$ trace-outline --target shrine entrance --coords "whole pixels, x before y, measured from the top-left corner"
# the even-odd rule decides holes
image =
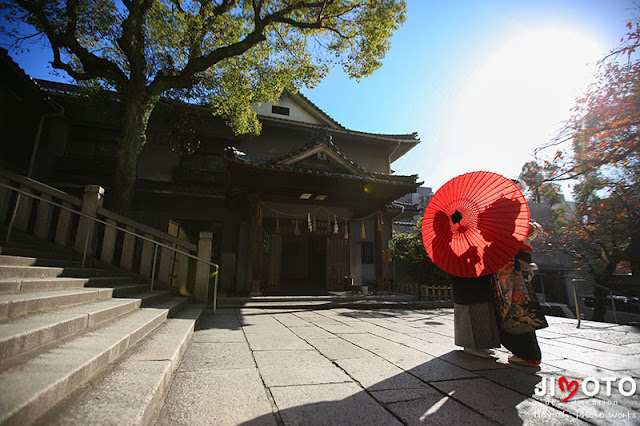
[[[326,278],[327,274],[326,263],[327,256],[326,247],[326,236],[308,236],[282,235],[282,239],[280,266],[280,279],[279,292],[290,294],[326,294],[327,288]]]

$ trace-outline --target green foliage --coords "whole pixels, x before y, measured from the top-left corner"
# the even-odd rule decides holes
[[[401,233],[395,234],[389,242],[389,247],[392,252],[393,259],[400,259],[407,266],[409,275],[414,279],[417,284],[426,284],[431,285],[438,284],[444,284],[448,282],[449,276],[435,265],[427,255],[423,245],[421,236],[419,230],[420,222],[415,233]]]
[[[519,178],[526,184],[527,189],[526,193],[528,201],[539,203],[548,203],[552,205],[561,201],[561,189],[559,184],[548,181],[551,174],[558,168],[552,164],[548,165],[549,169],[541,167],[537,161],[532,161],[524,164]]]
[[[0,0],[0,28],[6,48],[19,49],[25,41],[42,38],[47,41],[53,53],[53,68],[61,70],[83,85],[116,90],[124,105],[123,134],[114,172],[113,194],[124,198],[110,207],[126,212],[132,196],[135,179],[137,156],[144,144],[148,118],[161,97],[209,106],[214,114],[222,116],[237,134],[258,133],[261,125],[251,108],[252,104],[275,103],[284,89],[294,93],[303,87],[313,88],[334,66],[340,66],[350,77],[358,79],[369,75],[379,67],[390,46],[389,38],[405,20],[405,0],[189,0],[74,0],[70,1]]]
[[[104,88],[114,88],[123,94],[130,84],[145,84],[149,96],[168,96],[210,105],[215,113],[224,116],[237,133],[259,132],[260,125],[250,107],[252,103],[275,102],[284,89],[294,92],[303,87],[314,87],[334,65],[341,66],[350,77],[361,79],[379,68],[390,45],[389,39],[404,21],[406,6],[404,0],[382,0],[300,1],[272,0],[250,1],[136,0],[121,3],[114,0],[80,0],[75,2],[23,0],[0,0],[0,7],[5,14],[3,32],[16,48],[28,37],[44,36],[51,46],[55,58],[52,65],[79,81],[98,81]]]

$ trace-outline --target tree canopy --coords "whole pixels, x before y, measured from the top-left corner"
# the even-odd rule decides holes
[[[260,125],[250,104],[276,101],[284,89],[294,92],[304,86],[313,87],[335,66],[341,67],[351,78],[361,79],[379,68],[390,45],[389,38],[405,20],[405,0],[67,0],[63,1],[21,0],[0,0],[5,19],[3,30],[15,49],[24,42],[41,36],[51,48],[53,68],[61,70],[80,83],[117,91],[123,104],[122,135],[118,149],[113,188],[109,194],[116,210],[125,211],[129,206],[134,189],[137,158],[146,141],[145,132],[151,112],[162,96],[210,106],[213,112],[224,117],[236,133],[260,132]]]

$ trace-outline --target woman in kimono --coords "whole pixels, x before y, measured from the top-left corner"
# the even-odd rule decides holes
[[[494,298],[501,344],[513,354],[509,358],[509,362],[521,365],[534,367],[539,366],[541,359],[541,353],[535,332],[536,329],[547,327],[546,320],[537,299],[531,282],[537,266],[532,262],[531,251],[519,251],[514,259],[494,274],[495,291]],[[524,243],[528,246],[543,230],[538,223],[531,220],[528,237]]]

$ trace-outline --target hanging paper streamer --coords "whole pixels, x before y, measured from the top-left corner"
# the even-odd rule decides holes
[[[362,222],[361,233],[361,237],[362,239],[366,239],[366,232],[365,228],[364,219]]]
[[[279,215],[277,215],[276,222],[275,233],[280,233],[279,222]]]
[[[313,230],[312,222],[311,218],[311,214],[309,212],[307,218],[307,223],[309,232],[312,232]]]
[[[295,222],[295,228],[294,235],[300,235],[300,232],[298,223],[298,219],[296,217]]]
[[[334,234],[338,234],[339,230],[338,221],[337,223],[337,218],[338,217],[334,216]]]

